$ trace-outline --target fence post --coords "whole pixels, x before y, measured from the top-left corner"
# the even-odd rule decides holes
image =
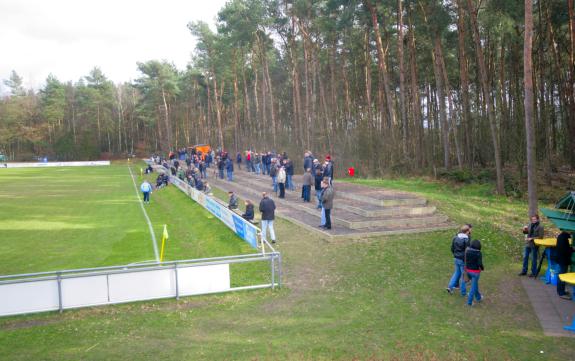
[[[174,267],[175,273],[175,277],[176,295],[176,300],[179,300],[179,289],[178,272],[178,265],[176,262]]]
[[[270,260],[271,270],[271,277],[272,289],[275,289],[275,261],[274,263],[275,258],[273,253],[272,252]]]
[[[61,278],[61,274],[59,271],[57,274],[58,296],[59,306],[59,312],[62,313],[63,311],[62,292]]]
[[[278,253],[278,287],[280,288],[282,287],[281,282],[282,284],[282,258],[281,253]]]

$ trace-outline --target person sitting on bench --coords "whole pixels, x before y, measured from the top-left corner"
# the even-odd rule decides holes
[[[254,218],[254,207],[253,203],[249,200],[245,200],[245,213],[242,214],[242,217],[248,221],[251,222],[253,222]]]
[[[163,178],[162,174],[159,174],[156,180],[156,188],[158,189],[162,188],[163,182]]]
[[[234,193],[233,191],[229,191],[228,193],[229,195],[229,199],[228,208],[232,210],[237,209],[238,207],[238,198]]]
[[[204,185],[204,190],[202,191],[206,194],[211,195],[211,187],[207,181]]]

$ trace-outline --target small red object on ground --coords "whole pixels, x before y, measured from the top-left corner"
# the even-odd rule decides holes
[[[348,172],[349,176],[354,177],[355,171],[354,167],[350,167],[349,169],[348,167]]]

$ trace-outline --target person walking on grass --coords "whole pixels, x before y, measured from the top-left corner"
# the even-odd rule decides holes
[[[150,195],[152,192],[152,185],[146,180],[145,179],[143,183],[142,183],[140,188],[143,194],[143,202],[149,204],[150,200]]]
[[[259,210],[261,213],[262,225],[261,229],[262,235],[262,240],[265,241],[267,240],[267,231],[269,227],[271,241],[272,243],[276,243],[275,231],[274,230],[273,223],[275,216],[275,211],[276,207],[274,201],[268,197],[266,192],[262,192],[262,199],[259,205]]]
[[[544,228],[540,221],[539,215],[535,214],[530,217],[531,222],[529,226],[524,226],[523,232],[525,235],[525,244],[523,258],[523,266],[522,270],[519,274],[519,276],[523,276],[527,274],[528,270],[529,257],[530,253],[532,256],[531,269],[531,273],[529,277],[536,277],[537,271],[538,246],[534,242],[535,239],[542,239],[544,236]]]
[[[446,289],[449,294],[453,294],[454,288],[460,287],[462,297],[466,295],[466,284],[463,278],[464,274],[464,256],[466,248],[471,244],[469,239],[471,232],[471,228],[467,225],[463,225],[460,229],[459,233],[452,239],[451,249],[454,259],[454,272]]]
[[[479,290],[479,280],[481,273],[484,269],[483,263],[482,261],[481,244],[479,240],[473,240],[470,245],[466,250],[464,254],[465,264],[465,268],[464,270],[468,275],[471,281],[471,288],[468,297],[467,302],[468,306],[472,306],[474,298],[478,302],[482,302],[484,299]]]

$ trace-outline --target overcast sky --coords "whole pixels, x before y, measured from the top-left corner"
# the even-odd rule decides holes
[[[77,81],[96,66],[100,67],[107,77],[116,82],[128,81],[139,76],[135,62],[155,59],[173,61],[180,70],[189,62],[195,42],[186,26],[189,21],[202,20],[213,26],[218,10],[225,4],[226,0],[0,0],[0,79],[7,79],[12,69],[24,78],[25,87],[42,87],[47,76],[52,73],[61,81]],[[7,90],[3,83],[0,87],[0,94]]]

